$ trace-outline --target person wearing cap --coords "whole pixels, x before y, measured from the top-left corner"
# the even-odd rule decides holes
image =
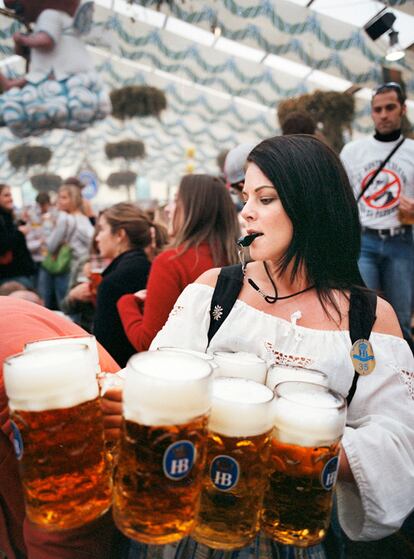
[[[341,159],[346,169],[358,203],[362,232],[362,240],[359,266],[362,277],[369,288],[382,292],[386,299],[392,304],[397,315],[405,338],[413,349],[411,334],[411,313],[413,294],[414,248],[412,226],[414,222],[414,140],[404,139],[401,133],[402,119],[406,111],[405,96],[401,86],[395,82],[389,82],[380,86],[374,91],[371,103],[371,116],[375,126],[374,136],[353,141],[345,145],[341,153]],[[382,168],[376,176],[376,172],[384,161]]]
[[[224,172],[225,178],[230,187],[232,192],[236,194],[237,198],[235,203],[237,211],[241,211],[243,204],[241,193],[244,185],[245,173],[245,167],[249,153],[255,147],[256,143],[250,142],[240,144],[229,150],[226,156],[224,164]]]

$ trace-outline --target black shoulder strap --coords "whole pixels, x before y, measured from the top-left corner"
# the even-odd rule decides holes
[[[376,317],[377,298],[376,293],[367,289],[356,288],[352,288],[350,296],[349,317],[349,328],[352,345],[359,339],[369,339]],[[356,391],[358,379],[360,375],[355,370],[353,381],[347,399],[348,407],[350,404]]]
[[[359,194],[357,198],[357,203],[361,199],[363,195],[381,171],[392,156],[399,148],[403,143],[404,143],[405,139],[404,136],[396,145],[381,163],[369,180],[365,185]]]
[[[221,269],[213,294],[210,307],[210,324],[208,332],[208,346],[213,337],[219,329],[229,314],[241,290],[243,283],[243,272],[241,263],[236,265],[228,266]]]

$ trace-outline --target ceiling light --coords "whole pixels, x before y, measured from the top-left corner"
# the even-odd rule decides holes
[[[384,12],[385,8],[381,12],[372,18],[364,27],[364,29],[371,39],[375,41],[382,35],[391,29],[397,17],[391,12]]]
[[[388,49],[385,57],[387,61],[392,62],[397,61],[405,57],[405,52],[399,43],[398,32],[394,30],[390,30],[389,37],[390,45]]]

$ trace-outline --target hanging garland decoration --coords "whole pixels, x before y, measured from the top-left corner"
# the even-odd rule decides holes
[[[113,143],[107,143],[105,146],[105,151],[107,158],[111,160],[117,158],[123,158],[127,160],[142,158],[145,156],[145,146],[143,142],[135,140],[124,140],[119,142]]]
[[[110,96],[112,104],[112,115],[121,120],[134,117],[141,117],[152,116],[159,117],[160,113],[167,107],[167,101],[164,92],[158,88],[142,85],[140,86],[128,86],[111,91]]]
[[[107,184],[112,188],[118,188],[121,186],[131,186],[135,183],[137,176],[136,172],[128,171],[121,171],[115,172],[110,174],[107,179]]]
[[[11,164],[15,169],[26,169],[35,165],[46,165],[50,161],[52,154],[51,150],[49,148],[40,146],[31,146],[26,144],[22,144],[13,148],[8,151],[8,157]]]
[[[355,101],[353,96],[345,93],[340,93],[332,91],[323,91],[317,90],[311,94],[306,94],[296,98],[288,99],[278,104],[277,111],[279,123],[283,123],[289,113],[295,111],[304,111],[310,113],[315,122],[323,126],[321,131],[332,148],[339,153],[344,144],[343,133],[344,128],[350,130],[354,114]]]
[[[39,192],[43,192],[52,191],[56,192],[62,184],[62,180],[60,176],[55,174],[44,173],[40,174],[34,175],[30,178],[33,188]]]

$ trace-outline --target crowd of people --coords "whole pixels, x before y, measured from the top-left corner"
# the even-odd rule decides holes
[[[341,532],[332,558],[346,559],[345,542],[382,539],[400,528],[414,507],[414,366],[411,334],[414,276],[413,244],[414,202],[414,140],[401,140],[401,120],[405,111],[405,99],[399,84],[388,83],[375,90],[371,104],[376,136],[345,146],[340,158],[317,136],[310,120],[296,115],[281,136],[235,147],[226,157],[225,178],[194,173],[183,177],[162,221],[146,212],[135,203],[122,202],[104,209],[96,216],[83,198],[79,181],[69,177],[59,189],[55,206],[47,193],[38,194],[35,208],[16,218],[10,186],[0,184],[0,296],[0,324],[16,319],[0,343],[0,359],[17,352],[30,340],[89,331],[100,343],[105,372],[123,368],[134,353],[168,346],[205,352],[240,351],[253,353],[270,363],[318,369],[327,375],[331,389],[347,397],[355,378],[350,332],[367,307],[369,289],[376,291],[376,314],[369,339],[375,364],[374,373],[360,378],[349,411],[341,449],[337,495],[337,511]],[[164,558],[186,559],[228,556],[186,538],[178,544],[162,546],[141,545],[120,536],[109,515],[81,533],[52,536],[38,533],[25,519],[20,492],[11,497],[5,490],[1,501],[7,503],[0,517],[0,540],[10,559],[26,557],[30,559],[94,557],[119,559]],[[303,550],[275,543],[260,534],[252,546],[232,552],[233,559],[252,559],[262,557],[300,557],[326,559],[329,550],[322,544]],[[16,467],[12,455],[6,395],[0,383],[1,442],[4,473],[15,477]],[[119,434],[122,412],[122,389],[112,389],[104,396],[103,407],[112,436]],[[212,308],[222,270],[239,262],[236,294],[231,302],[224,300]],[[237,238],[246,234],[254,237],[248,252],[237,248]]]

